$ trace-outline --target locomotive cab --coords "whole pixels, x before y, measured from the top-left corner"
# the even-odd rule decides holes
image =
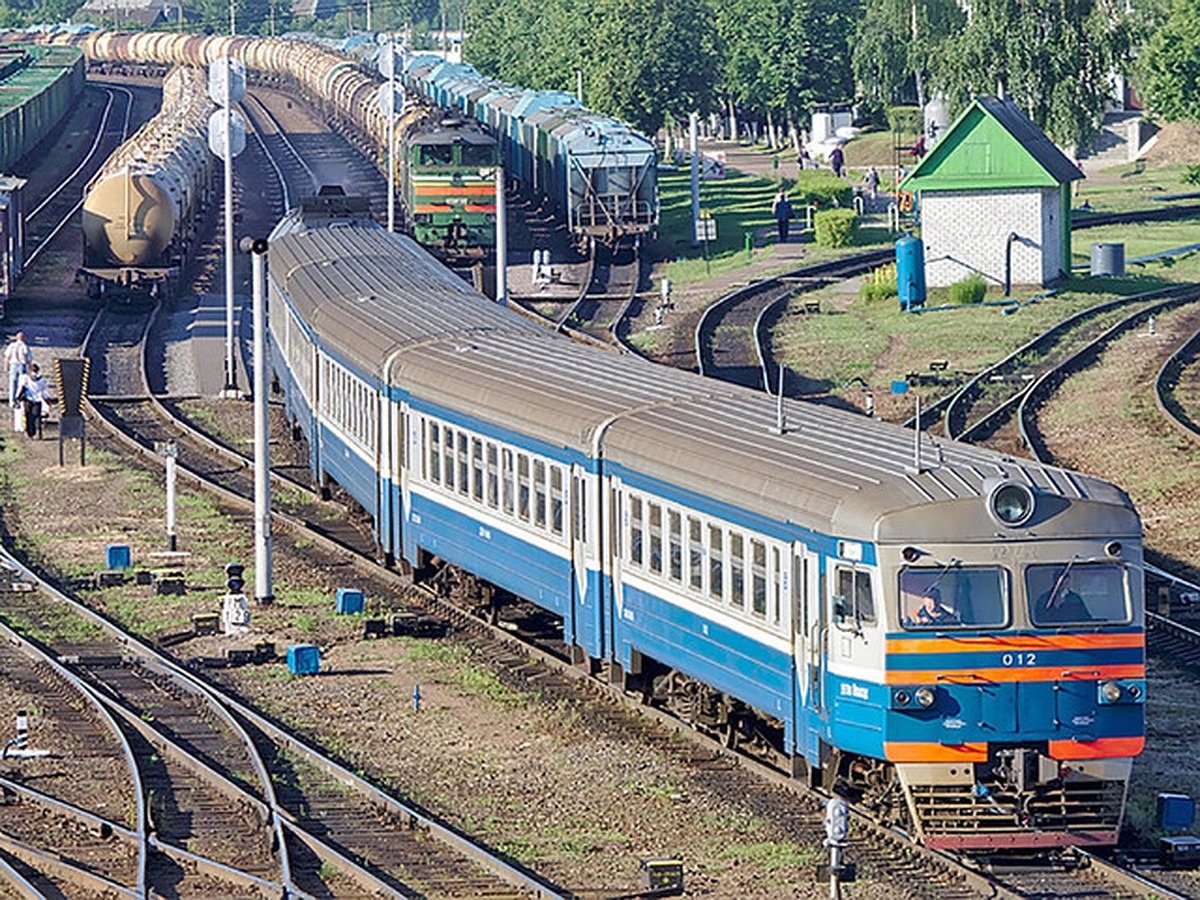
[[[1145,684],[1143,596],[1140,524],[1130,507],[1088,498],[1038,497],[1027,488],[1028,516],[1010,522],[995,513],[994,492],[979,501],[947,501],[943,515],[895,513],[880,520],[879,569],[887,631],[880,691],[881,758],[894,766],[903,790],[908,817],[928,845],[961,850],[1115,844],[1132,760],[1143,748]]]

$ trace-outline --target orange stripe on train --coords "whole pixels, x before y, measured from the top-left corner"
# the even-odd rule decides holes
[[[932,683],[966,685],[972,684],[1071,681],[1096,681],[1101,680],[1145,677],[1145,666],[1141,664],[1130,665],[1017,667],[954,670],[906,670],[890,669],[886,674],[886,683],[890,685]]]
[[[935,653],[981,651],[1032,652],[1054,650],[1079,650],[1132,648],[1144,646],[1144,634],[1138,632],[1119,634],[1024,635],[1009,637],[979,637],[975,636],[894,638],[886,640],[887,653]]]
[[[900,763],[951,762],[986,762],[988,757],[988,742],[972,742],[956,745],[922,742],[884,742],[884,757],[890,761]]]
[[[494,213],[496,209],[494,205],[477,204],[467,204],[461,207],[453,207],[448,204],[426,204],[414,206],[414,212],[419,213],[444,213],[456,211],[469,212],[475,213],[480,212],[490,212]]]
[[[495,189],[493,185],[485,184],[478,185],[469,183],[457,184],[442,184],[438,183],[432,184],[417,182],[413,186],[414,194],[419,197],[428,196],[462,195],[481,196],[487,196],[494,195]]]
[[[1144,750],[1145,739],[1143,736],[1132,737],[1100,738],[1093,741],[1055,740],[1048,741],[1048,753],[1051,758],[1063,760],[1130,757],[1138,755]]]

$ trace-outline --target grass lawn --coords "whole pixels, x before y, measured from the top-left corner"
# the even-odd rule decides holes
[[[663,170],[658,175],[661,217],[659,235],[654,251],[657,258],[669,260],[666,273],[676,284],[685,284],[743,268],[751,261],[746,249],[746,234],[754,235],[761,229],[769,229],[773,235],[775,224],[771,211],[775,195],[779,188],[778,182],[730,170],[723,181],[700,181],[700,206],[702,213],[709,213],[717,224],[717,239],[709,243],[707,266],[704,257],[704,246],[692,246],[690,174],[687,170]],[[833,251],[810,244],[807,261],[814,262],[854,253],[891,241],[894,236],[869,220],[860,230],[857,243],[851,247]],[[754,259],[760,261],[774,252],[774,243],[761,246],[755,241]],[[793,229],[798,230],[803,226],[803,212],[797,208]]]
[[[860,378],[877,391],[912,371],[927,372],[931,360],[948,360],[951,372],[975,372],[1000,359],[1042,331],[1074,312],[1118,296],[1139,293],[1181,281],[1200,281],[1200,250],[1174,260],[1164,260],[1131,267],[1125,278],[1093,278],[1080,272],[1049,296],[1006,313],[1000,305],[974,305],[917,314],[901,312],[896,297],[869,302],[843,289],[799,295],[792,303],[796,314],[785,316],[775,328],[773,339],[777,353],[790,368],[803,375],[803,390],[810,392],[828,391],[850,397],[860,389],[850,381]],[[1167,222],[1086,232],[1087,241],[1078,232],[1073,240],[1076,260],[1086,261],[1091,240],[1125,240],[1129,257],[1200,242],[1200,221],[1187,224]],[[800,303],[819,298],[823,312],[817,316],[799,314]],[[931,289],[926,307],[948,303],[948,289]],[[1014,288],[1013,299],[1025,301],[1043,292],[1039,287]],[[990,288],[984,302],[1004,301],[1001,288]],[[935,395],[947,392],[943,388],[929,390]]]
[[[1098,212],[1117,212],[1156,207],[1161,198],[1175,194],[1200,193],[1200,186],[1183,182],[1187,167],[1181,164],[1152,167],[1130,163],[1105,170],[1094,177],[1077,182],[1073,205],[1077,210],[1085,201]]]

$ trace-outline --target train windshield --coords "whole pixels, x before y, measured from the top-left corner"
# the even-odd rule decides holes
[[[997,628],[1005,626],[1009,620],[1006,570],[999,567],[974,567],[952,564],[940,567],[904,568],[899,575],[901,622],[906,629]]]
[[[420,150],[420,164],[426,166],[439,166],[453,164],[453,147],[447,143],[442,145],[421,145]]]
[[[462,144],[460,148],[461,161],[464,166],[471,167],[482,167],[495,165],[496,160],[495,145],[489,144]]]
[[[1029,566],[1026,570],[1026,588],[1030,606],[1030,617],[1034,625],[1056,627],[1065,624],[1101,624],[1122,623],[1128,621],[1128,613],[1124,569],[1118,564],[1077,564],[1072,562],[1067,564]]]

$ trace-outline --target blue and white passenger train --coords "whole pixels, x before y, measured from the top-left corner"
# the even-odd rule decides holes
[[[374,516],[380,551],[417,568],[439,559],[554,613],[577,660],[726,740],[791,768],[796,776],[857,795],[935,846],[978,850],[1112,844],[1120,827],[1132,758],[1143,749],[1145,680],[1141,526],[1125,493],[1098,479],[923,436],[918,460],[912,431],[800,401],[786,403],[783,423],[767,395],[575,343],[486,300],[406,238],[389,234],[337,198],[315,198],[281,222],[269,241],[271,362],[292,420],[308,439],[314,473],[341,485]]]

